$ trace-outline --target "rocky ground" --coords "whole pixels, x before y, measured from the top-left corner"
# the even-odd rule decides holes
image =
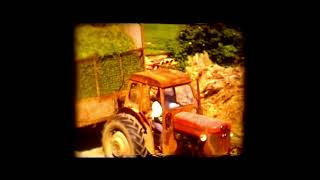
[[[232,127],[231,141],[232,145],[235,149],[235,154],[239,153],[238,151],[242,149],[243,138],[244,134],[243,124],[244,100],[244,78],[245,72],[244,67],[240,66],[230,67],[223,67],[213,63],[209,58],[207,53],[202,54],[198,54],[193,57],[189,57],[188,64],[189,64],[186,69],[187,72],[192,78],[194,80],[193,85],[196,89],[196,79],[199,75],[200,70],[204,73],[200,76],[199,81],[200,90],[202,99],[201,99],[203,111],[204,114],[210,117],[217,118],[226,121],[231,122]]]

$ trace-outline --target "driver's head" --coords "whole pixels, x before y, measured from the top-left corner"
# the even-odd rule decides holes
[[[150,92],[150,100],[153,101],[159,101],[160,99],[160,93],[159,89],[151,89]]]
[[[152,102],[156,101],[160,101],[160,93],[156,93],[158,94],[156,95],[152,97],[151,96],[151,101],[154,101]]]

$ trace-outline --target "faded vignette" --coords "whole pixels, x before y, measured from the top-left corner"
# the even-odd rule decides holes
[[[82,158],[104,158],[121,157],[126,158],[139,157],[149,157],[162,158],[174,156],[204,157],[236,156],[242,154],[244,131],[243,126],[245,69],[243,63],[238,63],[226,66],[219,63],[218,54],[234,56],[241,61],[245,61],[245,57],[235,48],[226,41],[219,42],[217,47],[212,47],[217,55],[217,59],[210,58],[209,52],[196,53],[189,55],[182,60],[177,56],[179,40],[183,36],[181,31],[185,28],[186,24],[101,24],[79,24],[74,27],[74,49],[75,55],[74,62],[76,69],[76,98],[75,105],[76,119],[75,124],[76,132],[75,157]],[[207,31],[217,31],[217,37],[243,39],[241,30],[234,31],[219,24],[217,29]],[[199,41],[191,41],[186,43],[185,48],[191,47]],[[204,42],[203,46],[211,44]],[[181,68],[184,63],[183,71]]]

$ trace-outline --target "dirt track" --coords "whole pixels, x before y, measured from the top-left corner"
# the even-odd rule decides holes
[[[104,157],[104,156],[103,152],[102,147],[96,147],[98,148],[89,149],[91,150],[81,151],[76,151],[75,154],[76,157],[80,157],[95,158],[100,158]]]

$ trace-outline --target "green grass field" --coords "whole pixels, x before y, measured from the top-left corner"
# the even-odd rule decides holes
[[[180,29],[185,25],[173,24],[144,24],[144,38],[146,51],[146,54],[151,53],[157,53],[165,51],[168,51],[168,47],[173,45],[174,47],[177,42],[176,37],[177,39]]]

